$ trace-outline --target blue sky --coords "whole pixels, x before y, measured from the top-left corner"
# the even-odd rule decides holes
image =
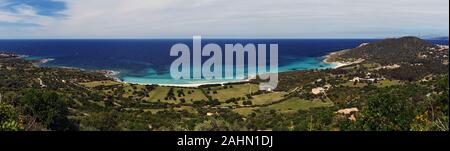
[[[0,38],[4,39],[29,38],[153,38],[190,37],[197,35],[208,37],[292,38],[372,38],[395,37],[409,35],[429,37],[438,36],[449,36],[449,0],[443,0],[123,0],[0,0]]]
[[[4,9],[8,11],[17,13],[17,9],[15,8],[26,5],[31,7],[35,9],[36,10],[38,15],[53,16],[57,16],[61,15],[60,12],[66,9],[67,9],[66,4],[66,3],[60,1],[44,0],[9,0],[4,2],[3,7]]]

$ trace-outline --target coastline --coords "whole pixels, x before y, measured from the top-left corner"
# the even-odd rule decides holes
[[[154,85],[172,87],[176,87],[195,88],[210,85],[222,85],[231,84],[242,83],[246,83],[250,82],[256,78],[252,76],[246,79],[241,80],[237,80],[222,82],[201,82],[197,83],[175,84],[170,84],[158,83],[160,84],[152,83],[145,83],[133,82],[129,82],[122,80],[119,76],[121,72],[119,71],[107,69],[89,70],[88,70],[81,68],[76,67],[56,66],[50,66],[54,68],[69,69],[75,69],[83,71],[89,71],[97,73],[104,75],[104,76],[112,79],[117,82],[124,83],[132,84],[145,85]],[[30,61],[34,66],[39,67],[43,67],[40,65],[42,65],[55,60],[55,59],[48,58],[42,59],[28,59],[26,58],[30,56],[25,55],[21,55],[13,53],[8,53],[8,56],[14,56],[14,58],[18,58],[23,59]],[[1,54],[6,56],[7,53],[3,53]]]
[[[55,59],[48,58],[46,59],[42,59],[34,60],[30,60],[34,63],[32,64],[38,67],[43,64],[47,63],[51,61],[54,61]]]
[[[329,54],[324,56],[323,63],[329,64],[333,64],[334,65],[333,69],[337,69],[351,65],[360,63],[366,60],[360,58],[356,60],[351,62],[337,61],[337,57],[338,59],[340,55],[351,50],[352,49],[344,49],[346,50],[341,50],[329,53]],[[362,47],[368,44],[369,43],[363,43],[356,48],[361,47]]]
[[[199,81],[198,83],[192,82],[194,83],[182,83],[178,84],[164,83],[151,83],[135,82],[131,82],[123,80],[119,76],[121,72],[119,71],[107,69],[90,70],[86,70],[81,68],[74,67],[56,66],[51,66],[56,68],[71,69],[76,69],[84,71],[90,71],[98,73],[103,75],[117,82],[133,84],[144,85],[153,85],[173,87],[178,87],[195,88],[203,86],[214,85],[221,85],[241,83],[248,83],[257,78],[255,76],[251,76],[245,79],[239,80],[238,79],[230,81],[219,81],[215,82],[211,81]],[[356,63],[354,62],[346,62],[332,61],[333,58],[338,56],[342,53],[349,50],[340,50],[342,51],[337,51],[321,57],[325,59],[322,60],[323,63],[333,65],[332,69],[336,69]],[[42,65],[54,60],[50,58],[43,59],[34,59],[29,60],[37,67],[41,67]],[[24,55],[16,55],[23,57],[19,57],[26,60],[28,56]],[[281,71],[277,73],[289,72],[291,71]]]
[[[346,66],[353,64],[350,62],[346,62],[336,61],[335,59],[341,54],[347,51],[349,51],[349,49],[345,49],[347,50],[342,50],[330,53],[328,55],[324,56],[323,62],[327,64],[331,64],[334,65],[333,69],[336,69]]]
[[[153,85],[169,87],[174,87],[191,88],[197,88],[202,86],[215,85],[219,85],[223,86],[229,84],[247,83],[251,82],[252,79],[247,79],[245,80],[239,80],[228,82],[209,82],[201,83],[183,84],[145,84],[133,83],[131,84],[148,85]],[[123,83],[128,83],[130,82],[120,81]]]
[[[170,84],[166,83],[149,83],[135,82],[131,82],[123,80],[120,80],[120,79],[116,77],[118,79],[115,81],[119,82],[132,84],[147,85],[154,85],[172,87],[176,87],[193,88],[197,88],[202,86],[217,85],[222,85],[242,83],[248,83],[257,78],[253,76],[251,76],[245,79],[239,80],[238,79],[229,81],[216,81],[218,82],[212,81],[208,81],[206,80],[200,81],[196,83],[195,82],[191,83]]]

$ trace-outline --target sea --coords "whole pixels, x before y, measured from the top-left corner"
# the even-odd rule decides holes
[[[173,45],[181,43],[187,45],[192,48],[192,39],[94,39],[69,39],[65,40],[0,40],[0,51],[14,52],[21,55],[25,55],[28,60],[46,59],[51,60],[39,66],[48,67],[67,67],[78,68],[86,70],[109,70],[117,72],[115,77],[124,82],[140,84],[179,85],[179,86],[188,85],[221,83],[238,81],[243,79],[215,80],[174,80],[170,74],[170,66],[177,57],[170,56],[170,50]],[[202,46],[212,43],[217,44],[224,50],[225,44],[241,44],[245,45],[250,44],[278,44],[278,72],[301,70],[333,68],[334,64],[327,64],[323,62],[324,56],[332,52],[353,48],[365,43],[378,41],[381,39],[202,39]],[[428,40],[434,44],[448,45],[448,40]],[[208,59],[207,57],[201,60]]]

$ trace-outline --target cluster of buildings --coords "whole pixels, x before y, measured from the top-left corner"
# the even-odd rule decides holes
[[[362,77],[355,77],[352,79],[348,81],[355,82],[372,82],[385,80],[387,79],[383,77],[379,77],[375,78],[371,76],[371,73],[367,73],[365,77],[361,78]]]

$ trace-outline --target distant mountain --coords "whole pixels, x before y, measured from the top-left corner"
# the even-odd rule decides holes
[[[381,41],[363,45],[359,47],[349,50],[340,54],[339,57],[343,59],[356,59],[360,58],[364,59],[368,62],[378,63],[383,65],[390,64],[408,63],[423,62],[429,62],[438,61],[442,62],[444,56],[448,56],[448,47],[446,48],[439,46],[433,44],[425,40],[415,37],[404,37],[400,38],[392,38],[386,39]]]
[[[392,38],[372,43],[362,45],[356,48],[340,52],[336,58],[340,61],[344,61],[365,60],[360,64],[371,64],[371,66],[375,66],[374,73],[382,75],[385,75],[390,78],[410,81],[419,80],[430,75],[448,74],[449,50],[448,46],[435,45],[427,41],[414,37],[403,37],[401,38]]]

